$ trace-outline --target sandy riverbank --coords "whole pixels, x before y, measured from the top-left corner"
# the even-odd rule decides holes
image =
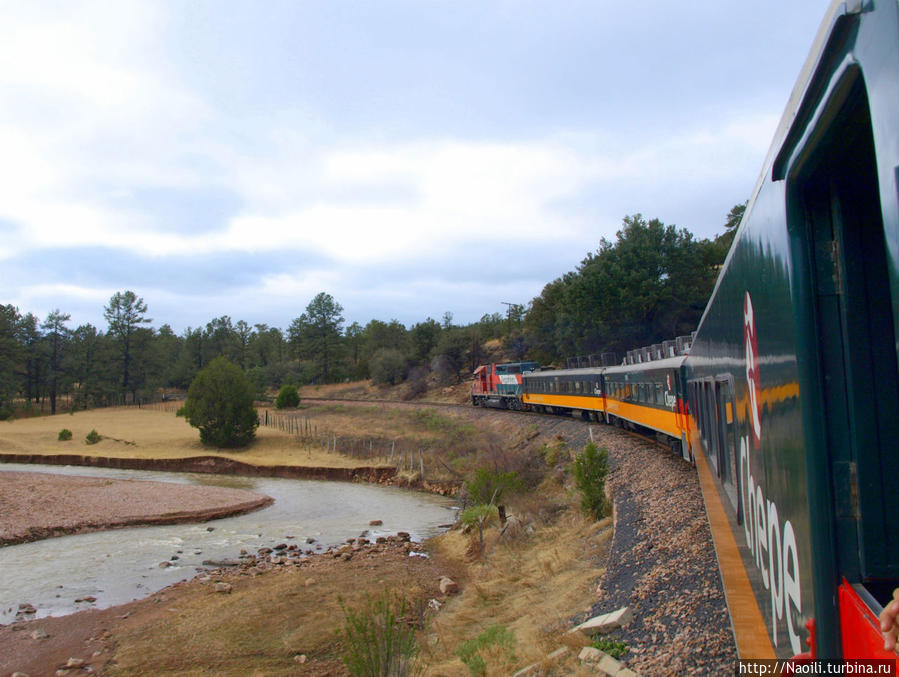
[[[274,501],[270,497],[239,489],[145,481],[120,480],[26,472],[4,472],[0,469],[0,546],[31,541],[54,536],[141,525],[198,522],[243,513],[270,505]]]

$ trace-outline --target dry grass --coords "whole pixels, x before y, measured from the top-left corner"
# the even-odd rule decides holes
[[[565,636],[571,616],[588,609],[596,582],[603,572],[596,562],[604,560],[612,532],[609,518],[598,523],[590,522],[570,506],[556,517],[552,524],[533,523],[537,532],[513,542],[504,542],[498,539],[498,529],[492,529],[485,562],[469,562],[462,594],[449,602],[432,624],[427,644],[428,675],[439,677],[465,674],[469,672],[455,653],[462,642],[476,637],[491,625],[503,625],[513,632],[516,640],[514,661],[509,661],[502,651],[492,650],[487,657],[488,675],[507,675],[528,664],[541,661],[545,655],[564,645],[584,646],[578,637]],[[471,537],[454,530],[434,540],[433,546],[442,558],[460,561],[468,560]],[[562,662],[547,674],[577,674],[577,666],[570,653],[569,660]]]
[[[353,467],[373,465],[368,459],[356,459],[320,449],[301,445],[293,436],[275,429],[259,426],[256,441],[244,450],[222,451],[201,445],[198,431],[172,412],[150,408],[123,407],[93,410],[11,421],[0,423],[0,453],[52,454],[77,454],[123,458],[179,458],[208,455],[219,456],[257,465],[289,465],[323,467]],[[104,439],[93,445],[85,445],[85,437],[94,428]],[[57,441],[58,434],[64,427],[73,432],[73,439],[66,442]]]
[[[355,558],[349,562],[322,559],[320,567],[280,571],[253,578],[229,578],[234,590],[229,594],[215,593],[211,583],[189,585],[163,595],[169,599],[157,605],[147,604],[116,630],[115,668],[109,674],[133,677],[156,675],[197,676],[296,675],[301,668],[294,657],[305,654],[307,674],[344,674],[340,633],[345,622],[339,599],[349,608],[360,609],[367,595],[375,597],[385,589],[399,590],[416,608],[436,592],[437,575],[430,560],[407,557],[404,552],[394,557]]]

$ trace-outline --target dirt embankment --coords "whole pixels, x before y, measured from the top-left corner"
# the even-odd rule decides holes
[[[271,497],[239,489],[155,482],[58,475],[42,473],[0,471],[0,546],[32,541],[62,535],[141,525],[167,524],[204,521],[239,514],[266,507],[274,501]]]

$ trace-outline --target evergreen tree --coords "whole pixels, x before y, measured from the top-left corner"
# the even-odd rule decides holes
[[[134,381],[133,376],[135,360],[142,357],[140,349],[146,347],[145,341],[141,341],[136,338],[141,325],[150,323],[152,320],[146,317],[147,309],[147,304],[132,291],[115,292],[110,299],[109,305],[104,308],[104,316],[108,323],[108,334],[118,345],[121,368],[121,380],[120,385],[123,393],[132,392],[132,400],[136,401],[137,385]]]

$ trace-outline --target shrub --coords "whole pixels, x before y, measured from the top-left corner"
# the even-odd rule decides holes
[[[395,385],[401,382],[405,376],[406,366],[406,360],[400,351],[390,348],[385,348],[377,351],[371,359],[369,363],[369,372],[374,384],[386,384]]]
[[[608,459],[607,452],[604,448],[600,450],[594,442],[589,442],[582,453],[576,457],[573,466],[573,472],[576,484],[581,493],[581,507],[583,511],[598,520],[605,516],[608,510],[608,503],[605,493],[604,481],[608,471]]]
[[[475,639],[467,640],[460,645],[456,652],[457,655],[468,668],[471,675],[475,677],[480,677],[486,674],[487,668],[487,662],[485,655],[492,653],[491,649],[499,649],[501,657],[505,663],[511,664],[515,662],[514,647],[516,642],[512,631],[501,625],[494,625],[489,627]]]
[[[542,455],[547,466],[554,467],[562,460],[567,460],[569,456],[568,448],[563,441],[556,440],[552,443],[544,443],[540,449]]]
[[[63,428],[58,434],[58,441],[67,441],[73,439],[73,434],[71,430]]]
[[[87,435],[85,439],[86,444],[92,445],[98,443],[103,437],[93,428]]]
[[[357,677],[379,677],[387,675],[401,677],[421,674],[422,668],[417,658],[419,651],[413,628],[406,623],[403,618],[406,612],[406,599],[386,593],[377,598],[367,597],[365,607],[359,612],[354,612],[341,605],[345,618],[343,637],[345,644],[343,659],[351,674]]]
[[[466,482],[465,487],[475,504],[499,504],[505,494],[520,491],[522,487],[522,483],[516,471],[502,472],[485,467],[479,467],[475,472],[472,478]]]
[[[593,641],[590,645],[592,647],[602,651],[614,658],[619,658],[629,651],[629,646],[625,643],[619,640],[605,637],[600,637]]]
[[[296,386],[292,385],[284,385],[279,391],[276,400],[276,409],[282,409],[290,407],[295,408],[300,404],[300,398]]]
[[[201,442],[223,448],[233,448],[247,445],[253,439],[259,423],[257,413],[254,407],[254,389],[244,373],[239,367],[222,357],[217,357],[198,373],[191,384],[185,404],[177,413],[184,416],[190,425],[199,429]]]
[[[479,538],[479,549],[480,557],[483,558],[485,549],[484,545],[483,530],[498,514],[498,510],[495,505],[486,503],[480,503],[480,504],[467,507],[460,513],[460,520],[464,526],[477,526]]]

